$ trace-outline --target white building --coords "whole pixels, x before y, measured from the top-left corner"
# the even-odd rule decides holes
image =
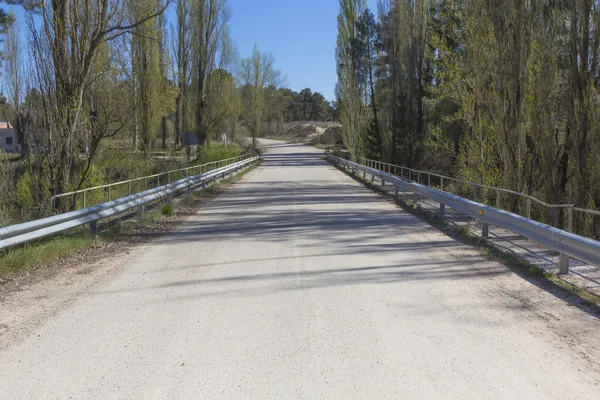
[[[13,153],[20,151],[20,146],[14,127],[8,122],[0,122],[0,148],[6,152]]]

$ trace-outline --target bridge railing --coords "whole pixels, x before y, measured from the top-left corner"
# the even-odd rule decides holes
[[[197,175],[211,170],[242,161],[248,155],[241,155],[236,157],[193,166],[128,180],[97,186],[52,196],[50,199],[50,213],[52,216],[55,212],[55,205],[57,201],[66,198],[70,200],[81,208],[86,209],[90,204],[99,203],[105,201],[109,202],[114,198],[118,198],[126,195],[130,196],[135,193],[147,190],[150,187],[160,187],[161,183],[166,184],[182,178]]]
[[[93,232],[95,231],[99,220],[114,216],[128,211],[138,207],[143,214],[144,208],[149,204],[174,195],[179,192],[188,191],[200,186],[204,186],[249,167],[259,161],[261,157],[255,156],[208,171],[189,176],[166,184],[161,186],[130,195],[87,208],[21,224],[11,226],[0,229],[0,250],[66,231],[89,223]],[[204,167],[204,166],[190,167],[189,169]],[[224,160],[216,163],[223,163],[228,160]]]
[[[432,187],[431,177],[438,177],[444,180],[450,180],[468,184],[472,183],[424,171],[420,171],[366,159],[354,159],[363,162],[356,162],[328,154],[327,157],[333,162],[339,165],[368,174],[405,191],[411,192],[416,195],[433,200],[440,205],[440,213],[442,217],[447,206],[466,214],[479,221],[483,224],[482,236],[487,238],[490,225],[503,228],[535,241],[544,246],[559,252],[559,273],[566,274],[569,270],[569,258],[571,257],[592,265],[600,266],[600,242],[586,237],[577,235],[569,231],[572,226],[572,212],[576,208],[571,205],[557,205],[547,204],[532,197],[508,190],[473,184],[475,186],[520,196],[529,201],[539,203],[551,209],[563,208],[567,210],[567,229],[564,230],[500,208],[501,204],[497,202],[496,207],[462,197],[458,195],[444,191],[444,181],[441,182],[441,189]],[[420,177],[411,174],[424,174],[427,173],[428,185],[419,183]],[[596,212],[592,210],[583,210],[589,212]]]
[[[524,217],[548,224],[575,233],[595,239],[599,239],[600,211],[577,207],[573,204],[555,204],[547,203],[530,195],[506,189],[481,184],[447,176],[429,171],[419,170],[351,155],[347,158],[359,164],[380,170],[415,182],[421,183],[470,198],[475,201],[482,201],[488,204],[493,204],[496,208],[518,213]],[[574,219],[579,221],[580,229],[574,229]],[[494,193],[490,199],[489,193]],[[511,207],[506,207],[507,203]]]

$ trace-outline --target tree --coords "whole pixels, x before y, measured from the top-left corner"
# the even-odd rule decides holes
[[[132,68],[136,70],[138,99],[137,118],[140,123],[142,143],[144,152],[149,153],[159,135],[159,126],[161,118],[161,102],[163,82],[163,75],[161,59],[161,48],[160,44],[162,40],[160,17],[156,16],[135,27],[132,32],[133,36],[133,53]],[[132,20],[136,20],[139,16],[147,15],[154,6],[155,0],[132,0]]]
[[[352,45],[357,37],[357,22],[362,14],[366,9],[366,0],[340,0],[340,12],[338,16],[338,35],[336,53],[338,83],[336,87],[336,95],[338,104],[339,118],[342,125],[342,136],[345,144],[353,154],[360,154],[361,152],[363,130],[365,126],[363,97],[361,91],[360,72],[358,55]]]
[[[365,92],[366,96],[365,103],[370,103],[373,113],[373,122],[372,127],[379,136],[379,124],[376,100],[374,73],[374,69],[376,60],[375,52],[376,46],[377,28],[377,24],[374,16],[370,10],[366,9],[357,22],[357,36],[353,44],[356,47],[360,57],[361,81],[369,80]]]
[[[193,78],[196,91],[196,108],[195,112],[196,118],[195,122],[197,132],[205,141],[208,137],[208,126],[206,118],[207,108],[214,93],[209,90],[215,87],[208,84],[209,78],[217,68],[227,69],[227,65],[232,61],[232,48],[228,32],[228,23],[231,17],[231,13],[226,0],[194,0],[192,8],[192,18],[193,40],[192,49],[193,67],[195,72]]]
[[[257,143],[256,139],[260,131],[261,126],[265,109],[265,90],[270,86],[279,87],[284,83],[280,71],[275,68],[275,59],[272,53],[267,52],[261,53],[255,44],[251,58],[242,59],[240,71],[241,80],[245,90],[243,91],[245,107],[245,114],[248,127],[252,136],[253,146],[256,147]]]
[[[17,22],[13,22],[8,30],[5,44],[4,57],[4,76],[10,108],[9,117],[13,124],[21,147],[21,154],[23,158],[27,157],[29,153],[29,141],[26,135],[22,105],[24,99],[25,79],[23,69],[23,60],[20,37],[20,24]],[[10,13],[8,18],[13,21],[15,20],[14,13]]]
[[[183,131],[189,129],[188,115],[189,89],[191,82],[190,76],[191,64],[191,45],[192,41],[191,32],[191,7],[190,0],[177,0],[176,9],[177,27],[171,30],[176,32],[176,39],[172,42],[177,44],[174,50],[176,62],[176,73],[175,73],[178,91],[176,101],[175,110],[175,144],[179,146]]]
[[[143,13],[138,13],[134,20],[129,19],[128,4],[125,0],[100,0],[93,2],[78,0],[41,2],[38,6],[41,21],[37,24],[30,13],[28,26],[31,32],[36,84],[42,95],[44,112],[43,117],[37,119],[38,135],[35,142],[43,152],[36,160],[36,175],[47,184],[47,193],[38,193],[42,197],[66,192],[74,182],[78,182],[74,188],[80,187],[85,178],[81,179],[78,154],[87,134],[100,117],[91,113],[87,105],[86,93],[103,71],[99,67],[102,53],[116,38],[130,33],[135,29],[162,14],[171,1],[155,2]]]

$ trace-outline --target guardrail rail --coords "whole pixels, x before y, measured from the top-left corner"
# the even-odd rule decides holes
[[[97,221],[122,213],[137,207],[143,213],[145,205],[175,194],[184,190],[189,191],[200,186],[204,186],[251,166],[260,160],[260,155],[239,161],[205,172],[189,176],[167,184],[114,200],[110,200],[104,203],[91,207],[21,224],[0,228],[0,250],[4,249],[69,230],[89,223],[93,232],[97,229]],[[204,165],[187,168],[189,170],[207,167]],[[210,164],[224,163],[229,159]],[[60,196],[71,195],[78,192],[72,192]],[[124,184],[120,182],[112,185]],[[168,172],[160,175],[169,174]]]
[[[398,188],[429,199],[440,204],[439,212],[442,217],[447,206],[466,214],[479,221],[483,224],[482,236],[487,238],[489,226],[497,226],[513,232],[539,243],[544,246],[559,252],[559,274],[569,274],[569,257],[600,267],[600,242],[589,238],[577,235],[566,230],[559,229],[550,225],[501,209],[499,204],[495,207],[464,198],[430,186],[413,181],[410,175],[408,179],[398,175],[398,168],[414,172],[415,170],[371,160],[367,160],[368,165],[364,165],[338,157],[328,153],[327,157],[334,163],[378,178],[385,182],[396,186],[396,195]],[[481,185],[477,185],[500,191],[506,191],[526,198],[530,201],[537,201],[550,208],[565,208],[572,211],[576,208],[572,205],[553,205],[544,203],[530,196],[519,193]],[[430,174],[429,179],[433,176],[439,176],[443,179],[454,179],[435,174]],[[567,212],[568,221],[572,221],[572,213]],[[391,168],[387,172],[375,167]],[[571,222],[567,222],[567,229],[573,228]],[[592,210],[580,209],[587,212]],[[404,175],[404,170],[399,171]],[[443,180],[441,186],[444,186]]]

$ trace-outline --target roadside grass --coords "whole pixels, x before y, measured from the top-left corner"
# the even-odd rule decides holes
[[[466,227],[455,224],[445,219],[438,214],[422,207],[418,203],[403,199],[399,195],[397,199],[377,185],[359,175],[333,164],[339,170],[375,192],[392,199],[395,203],[414,215],[424,219],[432,226],[446,233],[451,233],[463,243],[481,249],[489,260],[500,262],[519,275],[538,282],[547,289],[557,289],[568,295],[578,297],[581,304],[593,309],[594,314],[600,315],[600,297],[563,279],[558,275],[546,271],[542,268],[530,262],[508,249],[499,247],[484,238],[477,236]]]
[[[137,230],[154,228],[173,217],[178,206],[190,206],[197,200],[206,198],[207,200],[220,194],[230,186],[258,167],[260,162],[252,167],[240,172],[236,175],[217,182],[203,189],[192,192],[189,196],[182,196],[170,202],[158,202],[146,212],[143,218],[138,215],[129,214],[121,218],[111,220],[101,225],[97,234],[91,234],[86,226],[76,228],[69,232],[56,235],[50,238],[42,239],[6,250],[0,251],[0,280],[31,270],[38,268],[50,262],[68,257],[102,243],[107,243],[121,239]]]

